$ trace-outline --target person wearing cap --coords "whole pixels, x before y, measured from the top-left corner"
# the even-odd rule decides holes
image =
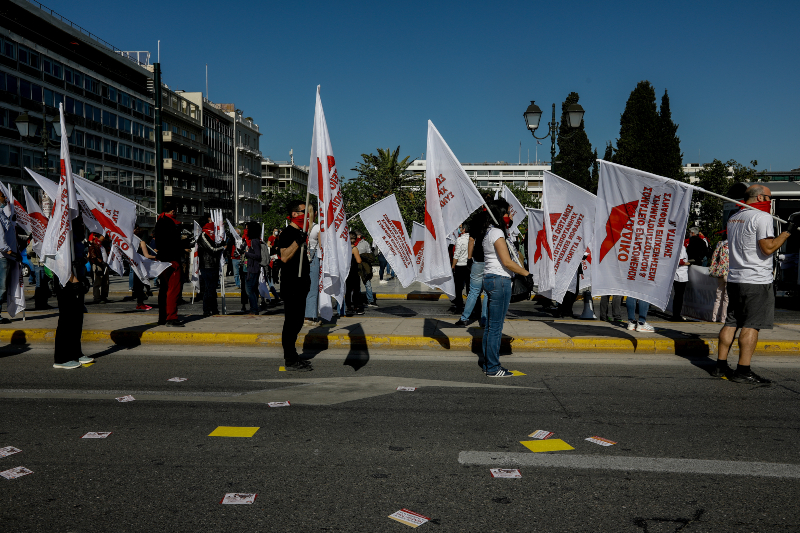
[[[744,202],[753,208],[742,208],[731,216],[727,224],[729,255],[729,268],[727,290],[729,301],[727,317],[719,335],[718,359],[712,375],[737,383],[766,384],[772,382],[751,371],[751,359],[755,350],[760,329],[773,329],[775,294],[773,288],[773,256],[798,227],[790,216],[788,227],[779,236],[774,236],[773,221],[771,215],[771,190],[763,184],[752,184],[745,192]],[[734,372],[728,367],[727,358],[737,330],[741,330],[738,338],[739,352],[738,366]]]

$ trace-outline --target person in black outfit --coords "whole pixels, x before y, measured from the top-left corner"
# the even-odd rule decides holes
[[[202,228],[202,232],[198,241],[198,249],[200,276],[204,286],[203,307],[203,314],[205,318],[219,313],[217,302],[217,291],[220,268],[220,258],[226,246],[225,242],[217,244],[214,239],[215,227],[213,222],[208,222]]]
[[[282,342],[284,351],[285,367],[287,371],[305,371],[314,370],[309,361],[300,359],[295,344],[298,335],[304,324],[305,304],[307,295],[310,289],[310,263],[303,247],[306,243],[306,233],[302,230],[306,206],[304,202],[299,200],[294,200],[289,203],[287,207],[288,218],[290,223],[281,233],[278,239],[278,246],[282,263],[283,276],[281,284],[281,295],[291,295],[284,298],[285,319],[282,332]]]
[[[698,266],[703,266],[703,260],[708,257],[710,257],[709,248],[705,241],[700,236],[700,230],[696,227],[690,228],[690,236],[688,244],[686,248],[688,259],[688,263]]]
[[[84,364],[94,362],[93,358],[82,354],[81,336],[84,317],[84,298],[89,286],[85,265],[86,255],[83,243],[84,233],[84,226],[80,216],[72,221],[73,255],[72,273],[67,283],[62,286],[58,276],[54,274],[54,283],[58,306],[59,315],[56,331],[54,351],[54,368],[61,369],[75,369]]]
[[[259,300],[259,280],[262,267],[261,260],[261,248],[260,229],[258,223],[252,221],[247,223],[246,238],[250,240],[244,253],[244,257],[246,261],[247,273],[246,279],[244,285],[250,305],[250,315],[259,315],[258,298]]]
[[[174,327],[184,327],[184,322],[178,319],[177,310],[178,302],[181,297],[181,262],[184,251],[184,244],[182,240],[178,222],[175,218],[175,211],[174,202],[167,200],[164,205],[164,212],[158,217],[153,234],[156,244],[156,257],[158,261],[169,262],[171,266],[159,275],[159,293],[158,297],[159,311],[158,324]]]

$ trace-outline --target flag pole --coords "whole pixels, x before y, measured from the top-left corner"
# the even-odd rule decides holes
[[[700,192],[702,192],[736,204],[740,206],[745,207],[751,209],[758,210],[750,205],[729,198],[693,185],[689,185],[694,189]],[[788,222],[774,215],[769,214],[773,219],[783,224],[787,224]]]
[[[303,223],[301,231],[305,230],[308,218],[309,200],[310,191],[307,186],[305,201],[305,208],[304,212]],[[303,266],[302,254],[305,253],[305,243],[304,241],[300,248],[300,257],[298,273],[298,278],[302,276],[302,264]]]

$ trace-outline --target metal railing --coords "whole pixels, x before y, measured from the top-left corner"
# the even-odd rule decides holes
[[[55,18],[84,34],[106,48],[119,55],[142,67],[147,66],[147,63],[143,63],[133,57],[126,55],[124,51],[116,47],[99,37],[93,34],[84,28],[76,24],[70,20],[35,0],[28,0],[31,4],[35,5]]]
[[[237,114],[236,115],[236,121],[241,123],[255,130],[255,131],[259,131],[259,127],[256,123],[246,119],[241,116]]]

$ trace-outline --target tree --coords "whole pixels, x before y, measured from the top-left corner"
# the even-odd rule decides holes
[[[707,165],[697,172],[698,186],[708,191],[727,196],[728,192],[732,185],[741,182],[752,182],[757,181],[757,174],[754,168],[744,166],[733,160],[724,163],[717,159]],[[693,198],[693,207],[690,218],[690,227],[695,224],[709,240],[713,246],[724,237],[718,234],[723,230],[723,200],[698,191]]]
[[[608,161],[613,161],[614,150],[613,146],[611,142],[607,142],[606,148],[604,153],[603,160]]]
[[[620,135],[617,141],[617,146],[613,161],[622,165],[648,172],[655,173],[658,168],[659,154],[659,117],[656,109],[655,96],[655,91],[649,81],[641,81],[631,93],[620,121]]]
[[[425,196],[424,181],[418,176],[408,176],[406,170],[413,161],[407,156],[401,160],[399,157],[400,149],[399,145],[396,150],[377,148],[377,154],[362,154],[362,160],[352,170],[357,172],[356,178],[343,182],[342,188],[345,210],[349,217],[380,200],[394,193],[407,231],[411,229],[413,221],[422,221],[424,217],[424,208]],[[369,235],[360,218],[355,218],[350,223],[351,228],[361,230],[365,235]]]
[[[265,236],[270,235],[273,228],[282,228],[286,226],[287,216],[286,207],[290,201],[295,200],[305,201],[305,190],[297,186],[291,184],[286,188],[269,190],[258,197],[266,209],[263,213],[251,215],[251,219],[264,224],[265,228]],[[312,195],[309,198],[309,203],[316,209],[318,204],[316,196]]]
[[[599,183],[599,172],[598,153],[596,148],[593,153],[593,157],[590,187],[586,189],[596,195]]]
[[[659,113],[659,150],[657,153],[658,161],[656,174],[685,183],[686,179],[682,167],[683,155],[680,148],[680,139],[677,135],[678,126],[672,122],[669,98],[666,89],[662,98]]]
[[[557,140],[559,148],[559,153],[552,165],[553,172],[564,179],[596,194],[596,190],[590,190],[592,181],[590,169],[593,161],[592,147],[585,132],[583,119],[578,128],[574,129],[569,126],[567,110],[570,105],[578,103],[579,99],[578,93],[572,91],[562,104],[562,111]]]

